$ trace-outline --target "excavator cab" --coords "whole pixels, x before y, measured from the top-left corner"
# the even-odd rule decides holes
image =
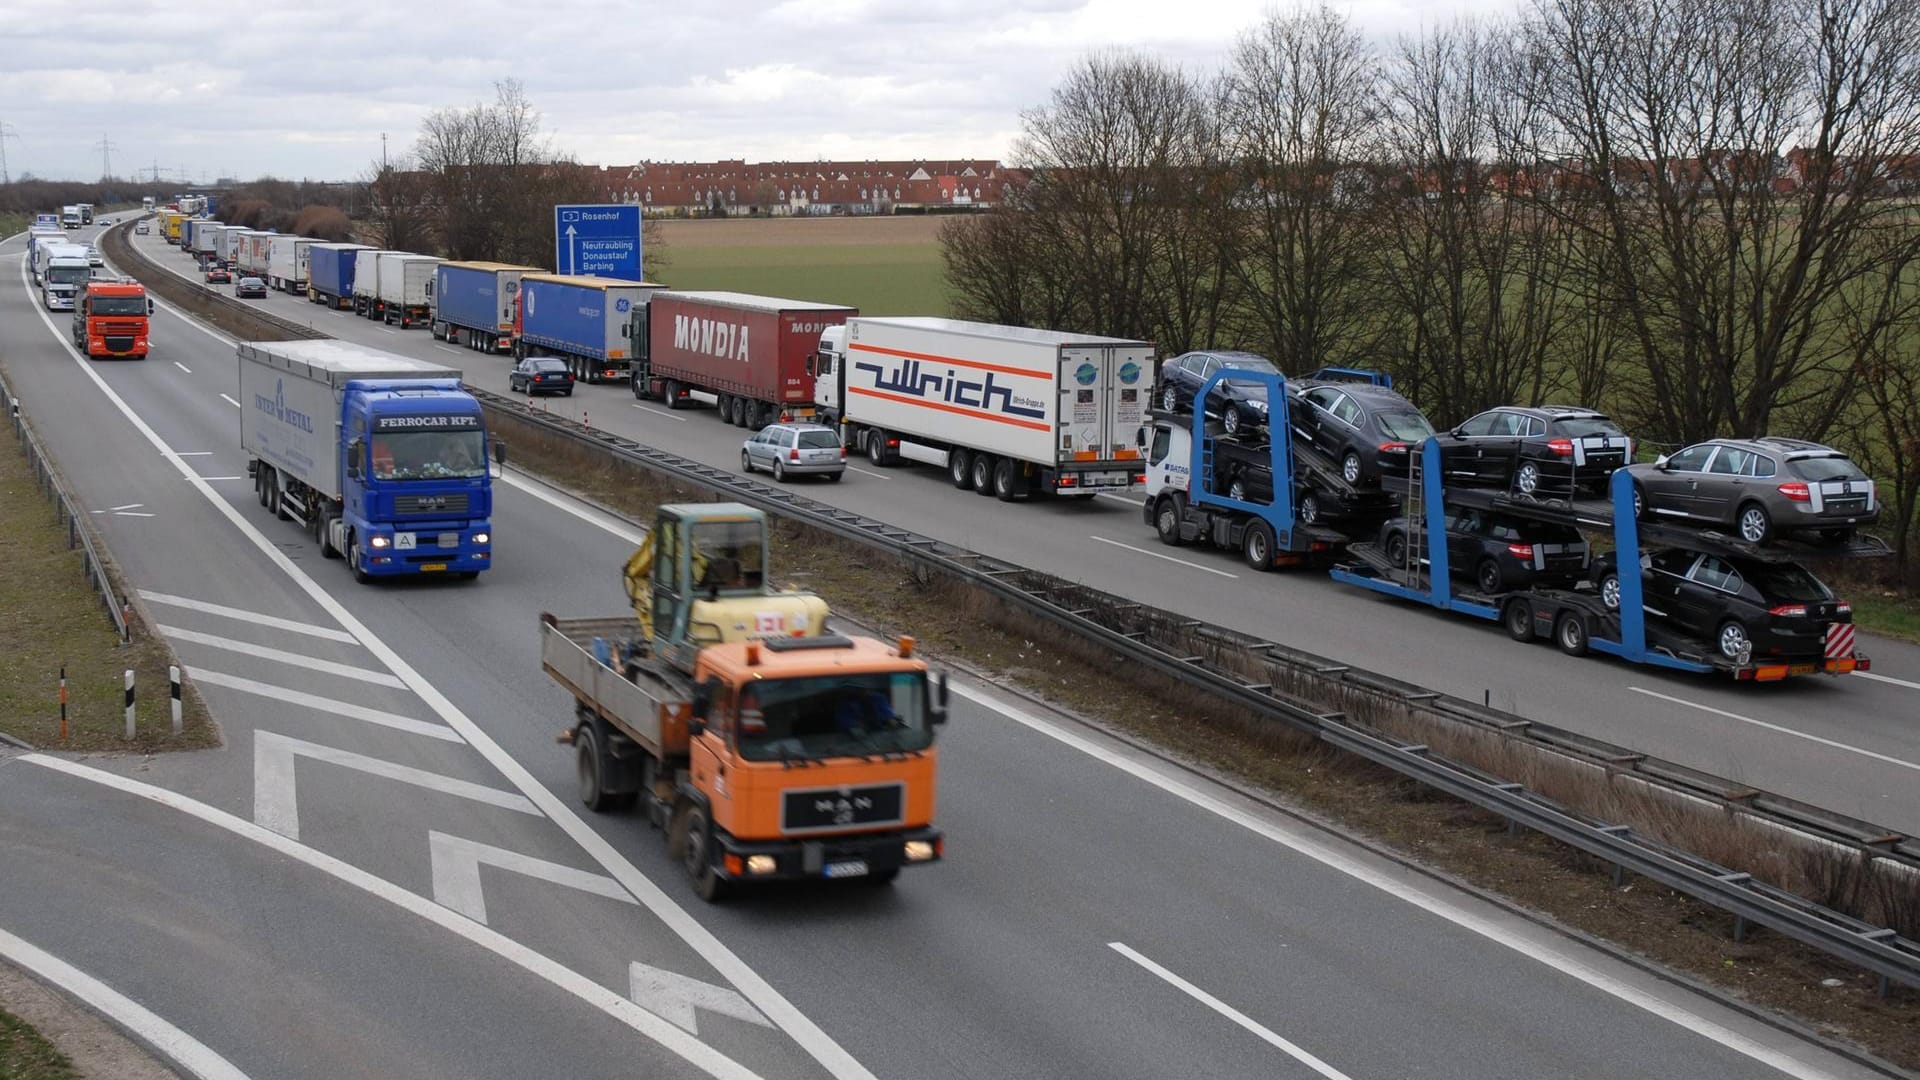
[[[661,505],[653,529],[626,565],[626,589],[652,650],[690,671],[693,655],[703,646],[752,638],[816,636],[825,632],[827,604],[813,594],[774,591],[769,584],[769,529],[765,513],[740,503]]]

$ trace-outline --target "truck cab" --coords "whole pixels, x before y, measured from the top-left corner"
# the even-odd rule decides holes
[[[55,245],[47,248],[42,264],[41,277],[42,300],[48,311],[70,311],[74,309],[79,292],[92,278],[93,270],[85,250],[77,245]]]
[[[341,414],[342,436],[340,442],[343,515],[331,526],[339,533],[335,546],[346,554],[357,579],[426,572],[472,577],[490,564],[490,487],[487,436],[481,410],[457,380],[394,380],[366,379],[347,382]]]
[[[82,225],[82,217],[79,207],[75,205],[63,206],[61,217],[61,224],[64,230],[78,230]]]
[[[154,309],[153,301],[147,297],[144,286],[129,279],[115,281],[95,280],[86,283],[76,303],[71,329],[74,345],[90,358],[108,357],[145,358],[148,354],[149,319]]]

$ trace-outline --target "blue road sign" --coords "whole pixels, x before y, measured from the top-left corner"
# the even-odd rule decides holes
[[[556,273],[615,278],[642,281],[641,207],[629,204],[608,205],[557,205],[555,209]]]

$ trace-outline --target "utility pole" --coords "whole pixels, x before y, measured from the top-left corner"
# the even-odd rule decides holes
[[[9,138],[19,139],[17,135],[5,121],[0,121],[0,185],[6,185],[11,183],[5,155],[5,141]]]
[[[103,169],[101,177],[102,181],[111,181],[113,177],[111,167],[110,155],[113,150],[119,148],[103,133],[103,139],[94,147],[102,152]]]
[[[388,168],[388,138],[387,133],[381,132],[382,148],[382,154],[381,159],[383,172]]]

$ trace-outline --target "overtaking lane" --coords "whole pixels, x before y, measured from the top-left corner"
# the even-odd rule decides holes
[[[1920,650],[1897,642],[1869,640],[1877,672],[1901,683],[1862,679],[1797,681],[1786,686],[1741,687],[1512,644],[1500,630],[1333,585],[1318,574],[1254,575],[1228,555],[1161,548],[1134,508],[1117,500],[1005,506],[952,490],[932,468],[914,468],[855,475],[839,486],[809,485],[811,496],[957,543],[1310,651],[1346,659],[1421,685],[1506,709],[1894,828],[1920,833],[1920,730],[1904,719],[1920,711]],[[740,434],[703,411],[670,413],[651,403],[636,403],[622,387],[580,387],[576,399],[549,399],[541,404],[718,467],[736,468]],[[280,295],[264,307],[333,335],[460,367],[475,384],[505,393],[507,360],[445,345]],[[148,236],[145,247],[161,265],[185,274],[185,256]]]

